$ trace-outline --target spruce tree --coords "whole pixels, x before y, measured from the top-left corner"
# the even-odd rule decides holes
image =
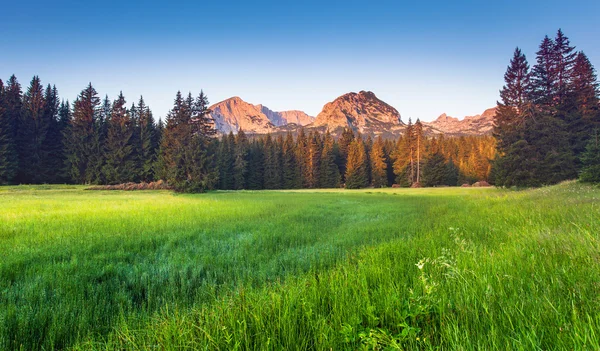
[[[296,140],[296,159],[298,163],[298,168],[300,176],[300,183],[302,188],[308,188],[308,174],[310,170],[308,163],[308,157],[309,153],[308,151],[309,145],[309,141],[307,137],[303,128],[301,128]]]
[[[0,185],[12,183],[18,171],[18,154],[16,148],[13,132],[13,126],[12,119],[8,113],[6,92],[2,80],[0,80]]]
[[[378,137],[371,148],[369,160],[370,161],[371,179],[371,184],[376,188],[387,187],[387,172],[386,174],[387,166],[384,150],[384,144],[382,138]]]
[[[283,176],[282,187],[285,189],[293,189],[301,187],[301,182],[299,166],[297,159],[296,144],[293,137],[291,133],[288,132],[284,141],[282,151],[282,160]]]
[[[155,168],[159,143],[156,127],[152,112],[145,102],[141,95],[136,109],[138,114],[139,142],[138,151],[139,149],[139,176],[140,180],[147,182],[153,181],[155,178]]]
[[[58,182],[69,183],[73,181],[70,175],[70,165],[68,161],[68,155],[67,153],[69,148],[68,144],[71,133],[72,117],[72,112],[70,104],[68,100],[66,101],[63,100],[60,105],[58,113],[58,128],[61,132],[61,151],[62,161],[54,166],[58,169]]]
[[[346,167],[346,180],[345,187],[348,189],[359,189],[368,186],[367,163],[367,159],[366,152],[363,140],[360,138],[356,138],[350,145],[348,151],[348,159]]]
[[[246,188],[247,184],[246,180],[248,171],[248,158],[249,142],[247,137],[241,128],[235,138],[235,143],[233,151],[233,188],[237,190],[241,190]]]
[[[585,151],[581,157],[582,165],[582,169],[580,175],[580,180],[584,182],[595,183],[600,183],[600,133],[597,128],[592,134],[591,138],[589,138],[588,144]]]
[[[68,172],[71,179],[76,183],[83,184],[90,183],[95,179],[95,175],[89,168],[92,159],[98,151],[96,140],[97,135],[96,126],[100,101],[96,91],[90,83],[87,88],[82,91],[76,100],[73,105],[73,113],[66,142],[66,152]]]
[[[403,135],[398,139],[396,149],[394,153],[394,161],[393,166],[396,177],[396,183],[402,186],[409,186],[413,184],[415,180],[415,150],[416,146],[415,139],[414,127],[410,118],[409,117],[409,122]]]
[[[232,131],[227,135],[223,135],[220,142],[217,155],[217,164],[219,175],[218,187],[223,190],[230,190],[234,189],[234,163],[235,137]]]
[[[447,166],[443,155],[439,152],[435,152],[427,159],[423,166],[423,171],[422,182],[424,186],[429,187],[444,185],[447,179],[448,173]]]
[[[343,182],[345,181],[346,167],[349,149],[350,145],[355,138],[354,131],[350,128],[346,126],[342,132],[338,142],[338,164],[340,175],[341,173],[342,181]]]
[[[103,167],[104,178],[108,184],[117,184],[134,181],[136,174],[135,145],[132,139],[135,126],[125,105],[126,101],[121,92],[112,105],[110,118],[107,122],[107,136],[104,145],[104,155],[105,159]]]
[[[413,131],[414,135],[415,151],[415,155],[414,155],[416,163],[416,183],[420,184],[421,166],[422,160],[425,156],[424,152],[425,150],[425,145],[424,141],[423,126],[418,118],[415,124]]]
[[[60,108],[60,104],[57,87],[48,85],[46,89],[44,98],[45,102],[44,120],[49,121],[49,126],[45,142],[43,146],[43,151],[44,157],[42,161],[43,178],[42,182],[55,183],[65,183],[63,165],[65,161],[63,136],[63,132],[66,125],[60,121],[59,114]]]
[[[277,145],[273,140],[270,134],[267,134],[264,143],[264,153],[265,157],[264,162],[264,185],[265,189],[280,189],[282,185],[282,180],[281,163],[280,152],[278,149]]]
[[[175,99],[174,106],[167,116],[167,123],[162,139],[159,160],[161,170],[160,174],[164,177],[166,181],[178,191],[185,192],[201,192],[212,188],[215,184],[219,174],[212,167],[212,156],[208,154],[208,149],[211,139],[215,132],[207,116],[210,112],[207,106],[208,102],[205,96],[202,92],[195,101],[190,93],[185,100],[179,91]]]
[[[457,186],[458,184],[459,171],[457,167],[456,167],[452,158],[450,158],[447,163],[445,173],[444,182],[443,184],[450,186]]]
[[[248,159],[248,169],[247,188],[253,190],[257,190],[264,189],[264,179],[265,157],[264,148],[262,144],[258,139],[254,139],[250,145]]]
[[[306,166],[307,166],[305,175],[307,187],[310,188],[318,188],[320,179],[320,170],[322,147],[321,143],[320,136],[317,132],[312,132],[309,136],[309,140],[306,158],[307,156]]]
[[[26,92],[23,96],[22,112],[20,116],[19,126],[17,134],[17,142],[19,154],[19,171],[17,175],[17,182],[22,184],[37,183],[41,181],[43,176],[42,162],[45,158],[44,149],[47,135],[50,125],[50,121],[45,119],[45,108],[44,89],[38,76],[34,76]]]
[[[338,165],[336,163],[336,157],[335,152],[336,147],[335,142],[328,130],[323,139],[323,146],[321,154],[320,167],[320,178],[319,187],[324,188],[338,188],[340,185],[340,181],[341,177],[339,171]]]

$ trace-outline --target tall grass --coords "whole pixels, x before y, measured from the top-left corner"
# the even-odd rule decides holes
[[[580,349],[600,349],[600,190],[574,183],[568,183],[554,187],[516,193],[491,189],[394,189],[361,191],[223,192],[200,195],[177,195],[167,192],[85,192],[78,188],[0,188],[0,291],[0,348],[7,349],[232,349]]]

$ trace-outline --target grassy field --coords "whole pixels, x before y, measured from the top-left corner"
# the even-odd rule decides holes
[[[369,350],[392,349],[495,350],[600,349],[600,189],[575,183],[567,183],[553,187],[523,191],[466,188],[303,191],[219,192],[197,195],[181,195],[164,191],[144,192],[85,191],[80,187],[1,187],[0,195],[0,349],[161,350],[185,349],[230,350]]]

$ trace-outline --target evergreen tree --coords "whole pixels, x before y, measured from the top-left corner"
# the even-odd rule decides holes
[[[447,180],[448,174],[447,166],[443,155],[439,152],[435,152],[426,161],[423,166],[423,174],[422,181],[424,186],[430,187],[444,185],[446,180]]]
[[[349,149],[350,145],[355,138],[354,131],[350,128],[346,127],[342,132],[338,142],[338,167],[342,178],[342,182],[345,182],[346,167]]]
[[[247,185],[248,189],[255,190],[259,190],[264,188],[264,176],[265,158],[264,149],[262,145],[259,141],[255,139],[250,145],[249,153],[248,158],[248,172]]]
[[[367,163],[367,159],[366,152],[363,140],[360,138],[356,138],[350,145],[348,152],[348,159],[346,167],[346,181],[345,185],[347,189],[359,189],[368,186]]]
[[[320,175],[320,170],[322,147],[320,137],[318,132],[312,132],[309,137],[309,142],[307,152],[307,160],[306,164],[307,166],[305,176],[308,189],[309,188],[315,188],[319,187]]]
[[[393,166],[396,177],[396,183],[403,186],[409,186],[413,184],[415,180],[415,152],[416,144],[414,139],[415,135],[412,121],[409,117],[409,122],[403,136],[398,140],[396,149],[394,153],[394,158],[395,158]]]
[[[66,124],[61,122],[59,118],[60,103],[58,93],[56,86],[51,87],[49,84],[46,89],[44,97],[45,101],[44,120],[49,122],[48,130],[42,152],[44,156],[42,160],[43,178],[40,182],[57,183],[63,183],[66,181],[64,174],[63,165],[65,161],[63,135]]]
[[[155,124],[152,112],[143,99],[141,96],[136,109],[138,114],[139,136],[139,177],[142,181],[149,182],[155,180],[155,168],[159,143]]]
[[[301,187],[301,182],[299,166],[296,156],[296,145],[293,137],[291,133],[287,133],[284,143],[283,142],[282,155],[283,181],[282,185],[284,189],[293,189]]]
[[[298,163],[298,168],[300,176],[300,181],[301,187],[305,188],[309,188],[308,178],[308,174],[310,170],[308,163],[308,156],[309,154],[308,150],[309,146],[309,142],[308,138],[305,133],[303,128],[301,128],[296,140],[296,159]]]
[[[233,183],[234,189],[238,190],[245,189],[247,184],[246,180],[248,171],[248,164],[249,142],[247,137],[244,132],[240,129],[235,139],[235,146],[233,152]]]
[[[371,176],[371,183],[375,188],[379,188],[387,186],[387,173],[386,175],[387,165],[384,150],[384,144],[382,138],[378,137],[372,147],[370,152]]]
[[[341,179],[338,166],[336,163],[335,147],[336,148],[335,142],[328,130],[324,136],[320,164],[320,188],[338,188],[340,185],[340,179]]]
[[[457,186],[458,184],[459,171],[457,167],[455,165],[452,158],[450,158],[447,163],[446,166],[445,175],[443,184],[451,186]]]
[[[566,113],[571,145],[574,155],[579,156],[585,151],[590,135],[589,131],[594,129],[600,127],[600,111],[599,94],[597,78],[594,68],[587,57],[583,52],[579,52],[575,59],[571,76],[572,80],[569,98],[564,109]]]
[[[70,164],[68,160],[69,140],[71,134],[72,116],[70,102],[68,101],[62,101],[58,113],[58,128],[61,132],[61,151],[62,161],[56,164],[55,166],[58,171],[57,176],[58,182],[68,183],[73,181],[70,175]]]
[[[45,157],[43,150],[50,122],[44,119],[45,103],[44,94],[44,90],[39,77],[34,76],[27,91],[23,96],[22,111],[20,115],[19,127],[17,133],[17,144],[19,156],[19,169],[16,179],[18,183],[24,184],[37,183],[41,180],[37,177],[43,177],[42,161]]]
[[[90,183],[95,179],[95,175],[89,168],[93,155],[98,153],[96,124],[100,102],[96,91],[90,83],[87,88],[82,91],[76,100],[73,107],[73,114],[68,133],[66,143],[67,166],[69,175],[74,182],[81,184]]]
[[[264,148],[264,152],[265,156],[264,163],[264,185],[265,189],[280,189],[282,184],[281,160],[279,151],[276,143],[272,139],[271,135],[269,134],[265,137]]]
[[[132,139],[135,127],[128,111],[125,106],[126,102],[121,91],[118,97],[113,103],[110,118],[107,122],[108,127],[106,140],[104,146],[105,161],[103,167],[104,178],[108,184],[117,184],[134,181],[137,173],[135,155],[135,145]]]
[[[556,95],[555,100],[558,104],[562,104],[569,94],[573,77],[573,70],[577,54],[574,47],[571,46],[569,39],[564,34],[561,29],[559,29],[555,38],[552,50],[553,56],[552,55],[554,72],[556,81],[554,90]]]
[[[580,174],[581,181],[585,182],[596,183],[600,183],[600,134],[597,129],[596,129],[589,140],[585,151],[582,155],[582,170]]]
[[[421,165],[422,159],[425,155],[424,156],[425,145],[423,141],[424,137],[423,130],[423,125],[418,118],[413,128],[415,146],[416,168],[416,182],[420,184],[420,179],[421,171],[420,167]]]
[[[111,117],[112,109],[112,105],[109,99],[106,95],[102,105],[96,112],[93,123],[93,137],[90,143],[91,152],[89,157],[86,177],[88,183],[101,184],[106,183],[103,170],[105,162],[105,144],[108,133],[108,123]]]
[[[218,185],[221,190],[230,190],[234,189],[234,161],[235,137],[232,131],[227,135],[223,135],[219,146],[217,158],[217,164],[219,175],[219,180]]]
[[[19,129],[19,124],[21,119],[22,107],[22,93],[21,86],[16,78],[13,74],[9,79],[4,90],[3,97],[4,102],[3,125],[4,132],[3,141],[3,145],[0,145],[0,161],[4,161],[1,166],[3,175],[0,175],[0,180],[9,183],[14,183],[19,171],[19,153],[20,146],[17,133]]]
[[[7,107],[7,93],[5,90],[2,80],[0,80],[0,185],[12,183],[18,171],[18,153],[17,153],[13,131],[14,124]]]
[[[208,102],[205,96],[202,92],[195,101],[190,93],[185,101],[180,92],[178,92],[172,109],[167,116],[167,123],[161,143],[161,149],[159,159],[160,166],[166,181],[178,191],[193,192],[201,192],[213,187],[217,179],[217,173],[212,167],[212,158],[207,152],[211,137],[215,134],[207,114],[211,113],[207,106]]]

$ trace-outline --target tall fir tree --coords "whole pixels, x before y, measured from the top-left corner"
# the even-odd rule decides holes
[[[1,167],[2,169],[0,179],[7,183],[14,183],[19,170],[19,151],[20,147],[18,137],[19,124],[21,119],[22,107],[22,93],[21,86],[14,74],[9,79],[4,89],[3,98],[4,103],[3,124],[2,128],[4,130],[2,138],[3,145],[0,145],[0,161],[3,161]]]
[[[238,190],[245,189],[247,185],[248,163],[249,141],[245,133],[240,129],[237,134],[235,138],[235,143],[233,151],[233,185],[234,189]]]
[[[96,179],[96,175],[90,168],[94,156],[99,152],[97,142],[97,119],[99,111],[100,100],[95,90],[90,83],[79,95],[73,105],[73,113],[66,142],[67,147],[66,149],[68,173],[73,181],[80,184],[90,183]]]
[[[153,181],[155,178],[155,168],[159,143],[156,127],[152,112],[145,102],[141,95],[137,106],[139,135],[139,176],[140,180],[147,182]]]
[[[13,133],[13,127],[14,127],[12,118],[9,114],[7,107],[7,93],[1,79],[0,82],[0,185],[4,184],[8,184],[13,182],[18,170],[18,154],[16,149],[15,140]]]
[[[371,149],[369,158],[371,167],[370,166],[371,174],[371,184],[376,188],[387,187],[387,164],[385,155],[384,150],[384,143],[382,138],[378,137],[374,143]]]
[[[131,118],[130,113],[126,107],[126,100],[121,92],[112,105],[110,118],[107,122],[107,134],[104,146],[104,160],[103,170],[104,178],[108,184],[118,184],[128,182],[135,181],[137,171],[136,167],[135,150],[135,144],[133,143],[134,123]]]
[[[227,135],[223,135],[218,149],[217,160],[217,164],[219,175],[218,187],[223,190],[230,190],[234,189],[234,164],[235,136],[232,131]]]
[[[212,156],[208,154],[208,148],[211,138],[215,133],[210,124],[207,116],[210,112],[207,99],[202,92],[195,101],[191,94],[184,100],[180,91],[178,92],[172,109],[167,116],[167,124],[163,134],[159,159],[161,168],[166,181],[178,191],[185,192],[201,192],[214,187],[219,175],[213,167]]]
[[[355,138],[354,132],[350,127],[344,128],[340,137],[338,141],[338,164],[340,175],[341,173],[342,181],[343,183],[345,181],[346,167],[349,149],[350,145]]]
[[[264,185],[265,189],[280,189],[282,186],[282,178],[281,163],[280,152],[276,142],[274,142],[270,134],[267,134],[264,143],[264,152],[265,156],[264,163]]]
[[[48,85],[46,89],[44,97],[45,101],[44,119],[49,122],[48,130],[43,148],[44,157],[42,161],[43,176],[45,182],[54,183],[64,183],[66,180],[64,176],[64,171],[62,166],[65,161],[63,136],[63,132],[66,126],[59,118],[60,102],[57,87]]]
[[[394,161],[393,166],[396,177],[396,183],[402,186],[409,186],[413,184],[415,180],[415,150],[416,146],[415,139],[414,126],[411,119],[409,117],[409,121],[403,135],[398,140],[396,149],[394,153]]]
[[[600,133],[598,129],[594,130],[594,131],[589,139],[585,152],[581,156],[582,165],[582,169],[580,174],[580,178],[582,182],[596,183],[600,183]]]
[[[293,189],[301,187],[301,182],[299,166],[297,158],[295,141],[292,134],[288,132],[284,141],[282,149],[282,162],[283,174],[282,187],[286,189]]]
[[[336,163],[336,146],[335,141],[329,131],[327,131],[323,139],[323,146],[321,154],[320,167],[320,178],[319,187],[324,188],[339,188],[341,178],[338,166]]]
[[[362,138],[356,138],[350,145],[348,152],[348,158],[346,168],[346,180],[345,187],[348,189],[359,189],[368,186],[367,163],[367,157],[364,143]]]
[[[322,147],[321,143],[320,136],[317,132],[311,132],[309,136],[309,141],[306,155],[307,159],[306,163],[307,167],[305,175],[306,180],[308,188],[315,188],[319,187],[320,177],[320,170]]]
[[[447,178],[447,167],[446,162],[443,155],[439,152],[433,152],[423,164],[423,171],[422,182],[424,186],[429,187],[444,185]]]
[[[425,157],[425,150],[424,137],[423,126],[419,119],[416,120],[413,131],[414,134],[415,152],[416,176],[416,183],[420,184],[421,168],[422,161]]]
[[[497,154],[493,165],[495,177],[494,182],[498,185],[504,185],[508,186],[515,185],[514,181],[520,178],[514,178],[515,170],[523,166],[522,154],[523,150],[514,148],[513,145],[524,137],[526,110],[530,92],[531,82],[528,62],[524,54],[517,47],[504,76],[505,84],[500,92],[501,101],[497,103],[497,112],[494,118],[494,125],[493,134],[497,141]]]
[[[43,161],[46,157],[45,150],[46,137],[50,126],[50,122],[45,114],[46,104],[44,96],[44,89],[38,76],[34,76],[26,92],[23,96],[22,112],[17,135],[17,142],[19,153],[19,171],[17,175],[17,183],[38,183],[44,179]]]

